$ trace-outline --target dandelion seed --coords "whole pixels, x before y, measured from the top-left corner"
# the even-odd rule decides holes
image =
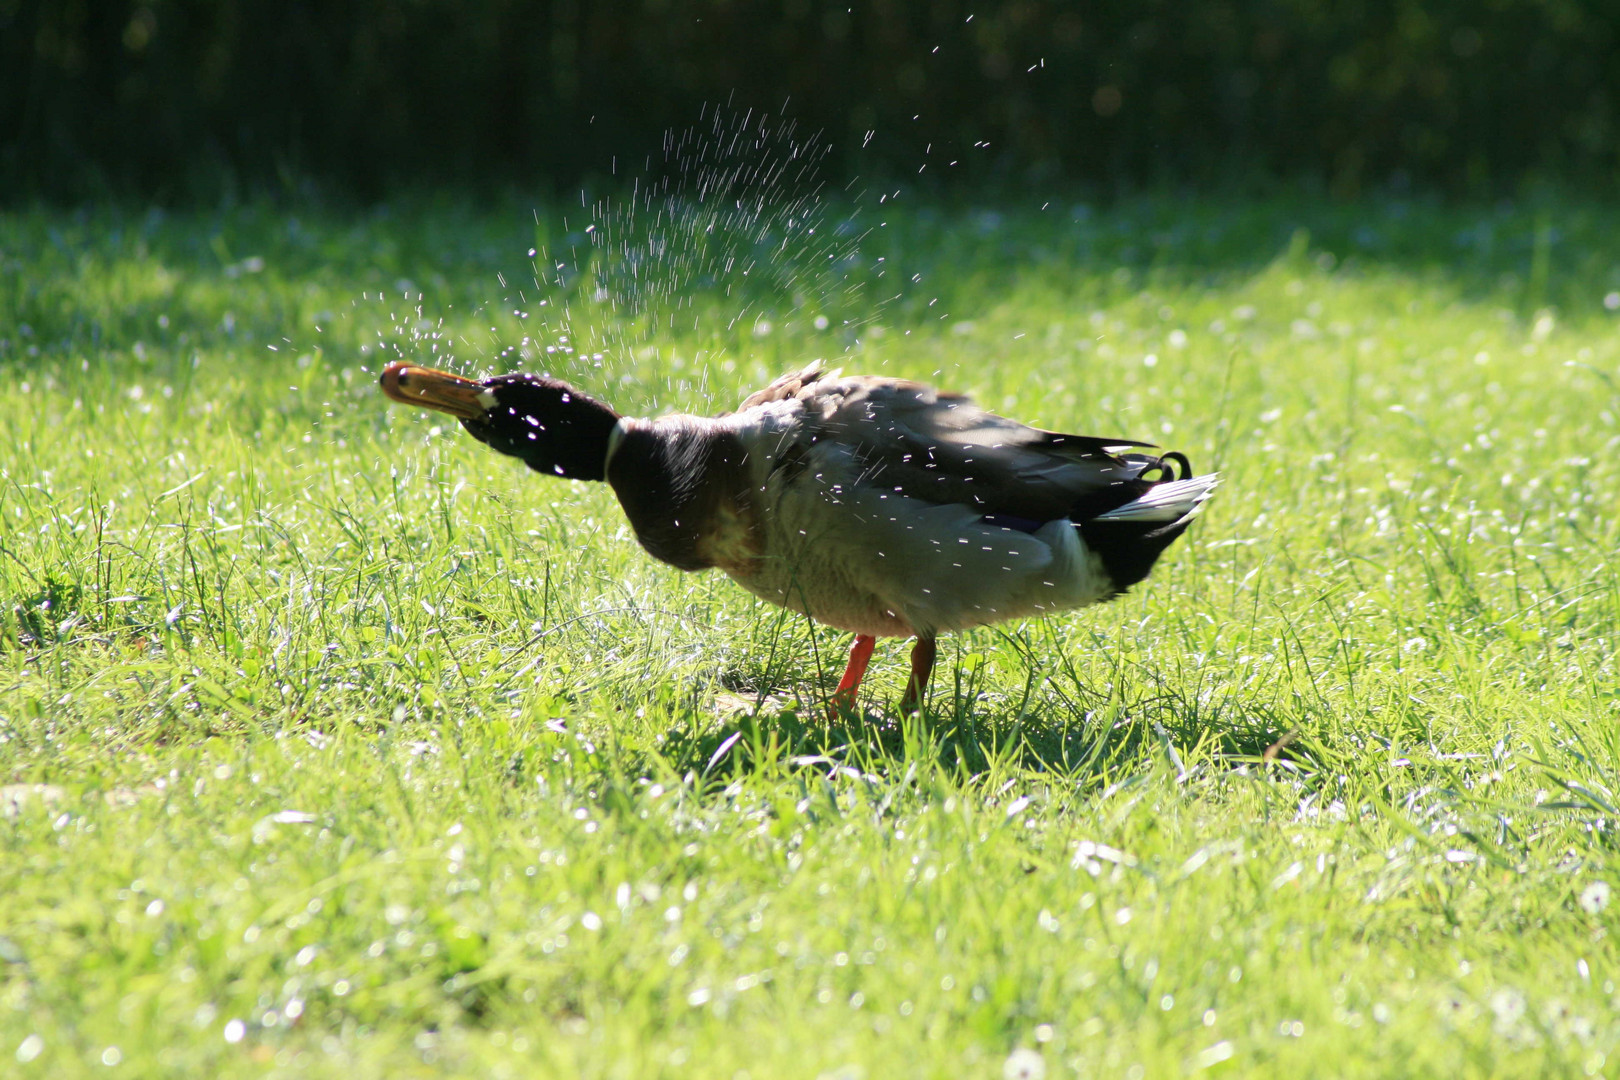
[[[1591,882],[1581,892],[1578,901],[1581,908],[1590,914],[1596,914],[1604,910],[1609,902],[1611,889],[1609,884],[1605,881],[1600,880]]]
[[[1526,1002],[1522,993],[1513,988],[1504,988],[1495,992],[1490,998],[1489,1005],[1500,1026],[1511,1025],[1524,1016],[1526,1009]]]
[[[1003,1064],[1003,1075],[1006,1080],[1043,1080],[1046,1074],[1046,1066],[1043,1056],[1037,1051],[1026,1048],[1014,1049]]]

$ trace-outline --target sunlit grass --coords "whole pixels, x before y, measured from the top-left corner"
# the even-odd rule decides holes
[[[569,245],[558,216],[413,203],[351,220],[250,207],[210,215],[14,213],[0,218],[0,1069],[20,1074],[998,1077],[1015,1048],[1038,1050],[1049,1076],[1615,1074],[1615,820],[1620,751],[1620,523],[1620,214],[1585,204],[1470,211],[1417,203],[1207,203],[1152,199],[1110,206],[868,208],[853,292],[767,298],[744,320],[718,291],[690,297],[678,324],[641,310],[626,324],[575,262],[536,288],[528,248]],[[433,417],[386,407],[373,374],[393,354],[470,370],[544,367],[630,410],[724,410],[776,372],[813,358],[967,389],[992,408],[1057,429],[1154,439],[1227,476],[1207,514],[1139,590],[1105,608],[948,638],[928,711],[902,724],[903,643],[879,647],[862,723],[826,725],[819,710],[847,640],[752,600],[718,575],[685,576],[644,557],[605,489],[540,480]]]

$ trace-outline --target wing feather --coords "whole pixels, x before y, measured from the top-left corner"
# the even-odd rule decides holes
[[[921,383],[871,376],[843,378],[814,367],[783,377],[744,402],[743,408],[796,398],[803,408],[798,436],[801,444],[833,440],[851,449],[861,464],[861,484],[938,504],[962,504],[982,511],[1045,521],[1066,517],[1094,503],[1093,514],[1128,502],[1140,493],[1139,475],[1158,459],[1119,451],[1152,445],[1138,441],[1062,434],[1035,428],[987,411],[965,396],[940,392]]]

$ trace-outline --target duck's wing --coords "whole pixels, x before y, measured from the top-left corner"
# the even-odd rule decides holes
[[[748,396],[738,407],[737,413],[741,414],[755,408],[778,402],[797,400],[803,396],[814,396],[814,387],[825,380],[837,381],[838,373],[827,369],[818,361],[802,369],[781,375],[766,387]]]
[[[1127,503],[1143,491],[1142,474],[1160,464],[1156,456],[1124,453],[1132,448],[1151,446],[1140,441],[1071,435],[1037,429],[987,411],[964,396],[940,392],[927,385],[905,380],[868,376],[842,378],[813,368],[785,376],[749,399],[743,408],[796,398],[803,406],[798,440],[808,450],[828,440],[852,452],[860,467],[859,484],[942,505],[957,504],[1034,523],[1072,516],[1089,517]]]

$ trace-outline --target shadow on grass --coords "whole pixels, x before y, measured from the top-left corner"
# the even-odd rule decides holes
[[[659,756],[675,773],[709,779],[733,778],[776,770],[850,768],[866,776],[891,777],[922,761],[967,781],[1014,772],[1045,774],[1058,781],[1082,788],[1109,784],[1153,756],[1161,757],[1180,773],[1195,755],[1241,762],[1274,759],[1309,762],[1287,721],[1259,705],[1234,699],[1203,705],[1171,692],[1080,706],[1048,679],[1049,695],[1034,709],[1007,708],[972,689],[933,696],[926,710],[906,717],[891,709],[826,715],[819,706],[802,710],[771,701],[715,724],[698,714],[668,731]]]

